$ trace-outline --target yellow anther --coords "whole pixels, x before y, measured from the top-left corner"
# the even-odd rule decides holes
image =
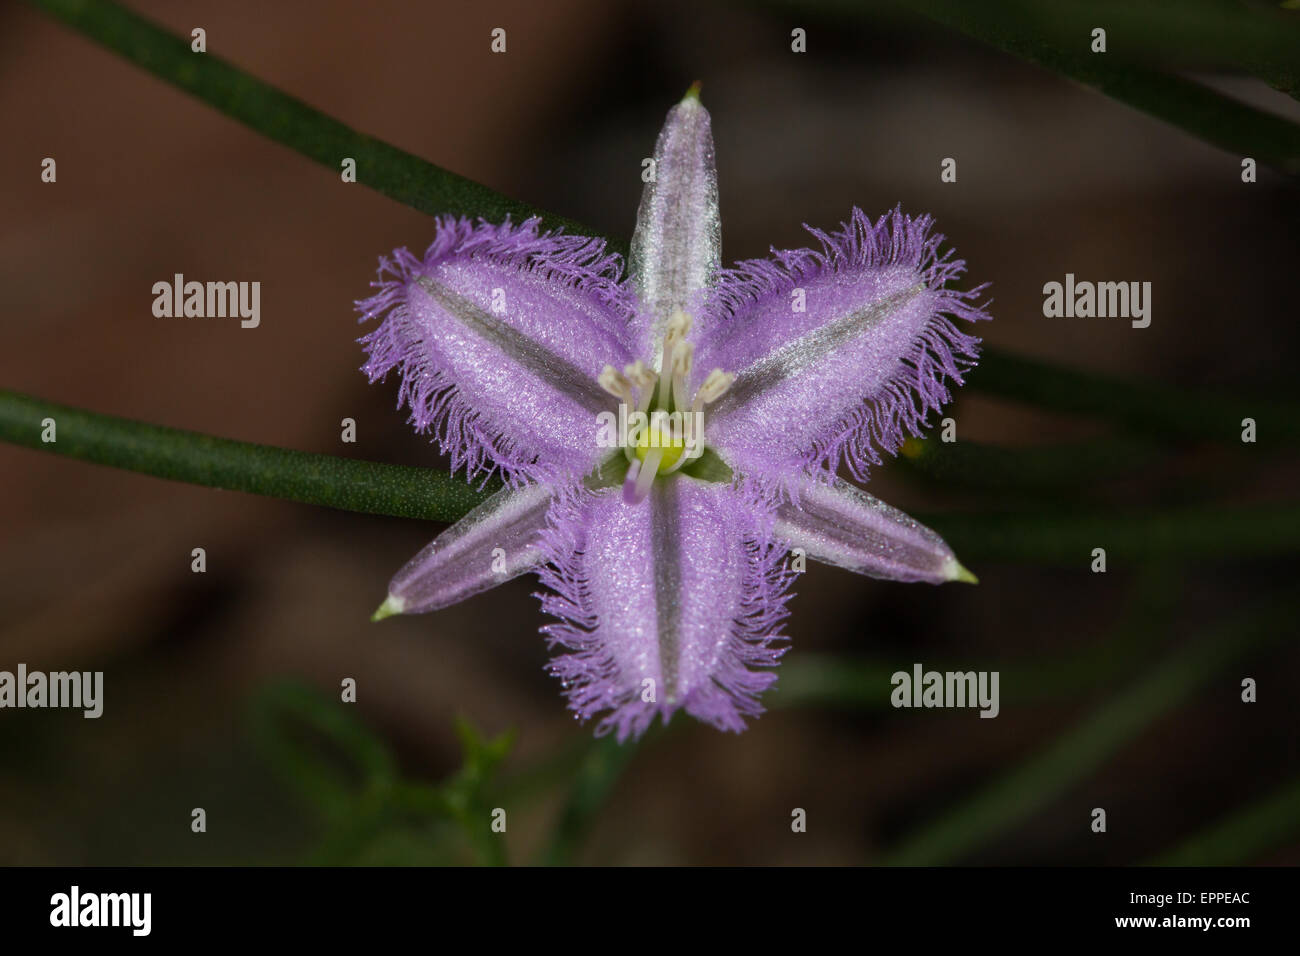
[[[611,365],[606,364],[597,379],[598,384],[607,392],[625,403],[630,405],[634,404],[631,384],[627,378]]]
[[[714,402],[725,394],[735,379],[735,375],[724,371],[716,367],[706,378],[697,391],[693,401],[692,410],[697,412],[701,411],[704,405]]]

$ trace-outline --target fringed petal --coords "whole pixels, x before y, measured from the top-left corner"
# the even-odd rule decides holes
[[[720,266],[720,225],[714,151],[709,114],[693,91],[670,111],[655,148],[655,178],[644,186],[629,257],[630,274],[641,303],[638,348],[649,357],[655,370],[660,367],[664,326],[676,309],[696,315],[703,305],[705,292]]]
[[[808,558],[877,578],[897,581],[939,583],[958,580],[973,582],[975,578],[957,560],[952,551],[938,534],[886,503],[848,483],[826,474],[800,482],[791,500],[783,501],[777,508],[773,533],[788,549],[802,548]]]
[[[746,261],[720,277],[696,346],[696,378],[717,367],[738,375],[729,392],[710,408],[706,438],[733,467],[754,477],[779,480],[798,471],[837,467],[842,460],[860,481],[881,450],[894,453],[908,434],[920,434],[928,415],[950,399],[948,382],[962,383],[963,372],[976,362],[978,339],[960,330],[953,319],[969,322],[989,317],[974,301],[983,287],[963,292],[946,287],[966,266],[939,248],[944,236],[932,234],[929,216],[910,219],[897,210],[874,223],[855,208],[850,222],[831,235],[810,229],[823,249],[774,252],[775,259]]]
[[[779,631],[790,576],[782,564],[783,551],[770,538],[768,513],[732,486],[678,477],[656,481],[647,499],[636,505],[626,505],[617,489],[558,498],[543,545],[548,563],[540,578],[554,593],[541,596],[544,610],[560,619],[544,629],[551,646],[562,650],[549,667],[565,686],[571,708],[583,721],[603,712],[595,733],[614,732],[620,741],[643,733],[658,713],[665,722],[678,708],[724,731],[744,730],[744,719],[763,711],[756,697],[776,680],[773,669],[784,649]]]
[[[417,431],[433,431],[455,470],[464,466],[471,476],[499,470],[508,482],[579,476],[589,471],[605,451],[597,446],[597,413],[614,407],[614,400],[596,384],[606,363],[621,368],[632,359],[630,323],[633,312],[632,294],[618,283],[619,258],[605,253],[603,240],[539,232],[538,221],[498,225],[446,218],[438,220],[436,237],[422,259],[401,248],[381,261],[377,294],[356,304],[364,320],[383,317],[379,327],[361,339],[370,358],[363,368],[373,383],[395,369],[401,377],[399,405],[408,405]]]

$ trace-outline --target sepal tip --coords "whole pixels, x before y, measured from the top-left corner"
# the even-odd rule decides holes
[[[949,581],[954,581],[975,584],[980,583],[976,576],[953,557],[950,561],[946,569]]]
[[[401,614],[405,605],[405,601],[401,598],[389,595],[376,611],[371,615],[371,622],[377,622],[392,616]]]

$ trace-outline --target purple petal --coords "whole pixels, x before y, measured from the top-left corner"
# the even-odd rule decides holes
[[[652,366],[659,368],[664,324],[677,309],[696,315],[703,304],[705,290],[720,267],[720,225],[714,151],[709,114],[693,90],[669,113],[655,148],[655,180],[645,184],[629,253],[630,274],[642,304],[640,351],[650,356]]]
[[[596,414],[615,405],[596,380],[606,362],[620,368],[635,357],[629,349],[632,296],[618,284],[619,257],[605,254],[602,240],[540,232],[537,220],[499,226],[447,218],[438,220],[437,235],[422,259],[400,248],[391,259],[381,259],[379,293],[356,304],[365,321],[383,315],[382,325],[362,339],[370,358],[364,368],[372,383],[396,368],[402,378],[398,404],[408,404],[417,431],[433,430],[443,451],[451,454],[453,470],[465,465],[470,475],[499,468],[507,481],[585,475],[602,455],[596,441]]]
[[[957,580],[974,582],[974,576],[961,565],[940,536],[907,515],[850,484],[826,474],[818,480],[804,479],[793,499],[778,505],[773,533],[789,548],[802,548],[807,557],[873,577],[898,581],[940,583]]]
[[[784,648],[778,646],[788,575],[765,525],[766,514],[730,485],[705,483],[679,476],[656,481],[648,497],[638,505],[626,505],[617,489],[567,498],[554,507],[544,545],[549,563],[540,579],[556,593],[542,596],[543,608],[561,620],[544,629],[551,646],[565,649],[549,666],[566,687],[571,709],[583,720],[605,711],[595,733],[614,731],[620,741],[643,733],[658,713],[666,721],[678,708],[723,730],[742,731],[745,717],[762,712],[756,696],[775,681],[774,667]]]
[[[536,568],[542,560],[540,540],[552,498],[551,487],[536,483],[518,489],[506,488],[491,496],[432,541],[392,578],[387,599],[375,615],[376,620],[395,614],[421,613],[446,607]]]
[[[908,433],[919,434],[929,413],[949,401],[948,380],[961,384],[963,371],[975,363],[979,340],[959,330],[952,319],[972,321],[988,317],[972,300],[982,290],[958,291],[945,286],[964,271],[964,262],[938,250],[943,236],[930,233],[931,218],[910,219],[897,210],[874,224],[856,208],[849,223],[831,235],[812,230],[824,249],[775,253],[776,259],[744,262],[721,277],[696,349],[696,377],[718,367],[738,375],[729,392],[709,409],[707,439],[732,466],[755,477],[779,477],[800,469],[823,467],[833,470],[842,459],[860,480],[870,462],[879,462],[878,448],[894,453]],[[796,311],[801,290],[806,311]]]

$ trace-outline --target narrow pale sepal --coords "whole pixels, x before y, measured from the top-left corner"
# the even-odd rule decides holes
[[[653,179],[645,184],[631,244],[629,270],[640,301],[638,346],[642,352],[651,356],[653,368],[660,369],[664,326],[676,310],[696,315],[703,304],[705,293],[720,265],[721,236],[714,148],[709,113],[700,102],[695,88],[669,113],[655,146]]]
[[[876,578],[909,582],[944,583],[950,581],[974,581],[974,576],[957,561],[952,551],[937,533],[895,508],[840,479],[825,475],[819,480],[803,480],[792,499],[778,505],[773,533],[789,548],[802,548],[808,558]]]
[[[497,492],[432,541],[399,571],[389,585],[389,596],[374,617],[378,620],[395,613],[414,614],[443,608],[535,569],[542,559],[540,540],[553,490],[546,485],[536,484],[517,489],[507,488]]]

